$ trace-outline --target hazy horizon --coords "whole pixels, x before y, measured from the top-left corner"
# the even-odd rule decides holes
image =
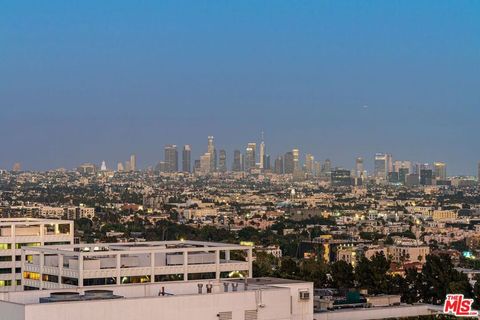
[[[449,174],[475,175],[480,157],[480,143],[476,138],[480,108],[480,26],[479,22],[480,2],[466,1],[416,2],[344,1],[207,2],[197,1],[136,1],[15,1],[2,3],[0,15],[0,101],[1,169],[9,169],[18,161],[25,170],[41,170],[61,167],[72,168],[84,162],[106,162],[112,168],[135,152],[139,168],[154,165],[163,158],[163,145],[177,143],[181,159],[181,146],[191,144],[194,160],[206,151],[208,134],[215,136],[217,149],[226,149],[230,169],[233,149],[244,150],[248,142],[259,142],[263,130],[271,160],[297,146],[303,155],[310,152],[318,159],[330,158],[334,165],[353,169],[355,157],[362,156],[371,172],[375,152],[390,152],[395,159],[423,162],[445,161]]]

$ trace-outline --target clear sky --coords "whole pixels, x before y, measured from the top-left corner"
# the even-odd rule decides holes
[[[207,135],[215,135],[217,148],[227,148],[230,166],[233,150],[258,139],[264,129],[268,151],[274,157],[296,147],[321,159],[329,158],[338,166],[353,167],[354,157],[362,155],[371,168],[374,152],[389,152],[397,159],[409,159],[424,162],[447,161],[449,174],[474,174],[480,155],[480,1],[319,1],[243,0],[231,1],[101,0],[0,1],[0,168],[9,168],[18,160],[25,169],[71,168],[85,161],[100,163],[104,159],[111,168],[135,151],[141,166],[152,165],[163,159],[164,144],[191,144],[195,158],[206,149]]]

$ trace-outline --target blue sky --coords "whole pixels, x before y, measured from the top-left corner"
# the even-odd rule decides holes
[[[191,144],[196,157],[206,150],[206,136],[215,135],[217,148],[227,148],[230,164],[233,150],[258,139],[264,129],[269,153],[274,157],[294,147],[313,154],[319,159],[331,158],[337,166],[352,167],[355,156],[363,156],[369,166],[375,152],[391,152],[396,159],[409,159],[424,162],[447,161],[449,174],[474,174],[480,155],[478,132],[480,113],[480,1],[474,1],[181,1],[6,1],[0,0],[0,133],[1,137],[0,168],[9,168],[18,160],[25,169],[70,168],[86,161],[98,163],[105,159],[110,166],[136,152],[140,166],[152,165],[162,159],[164,144]]]

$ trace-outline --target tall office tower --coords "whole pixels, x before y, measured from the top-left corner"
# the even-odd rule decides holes
[[[314,156],[310,154],[306,154],[305,159],[305,169],[307,174],[312,175],[313,175],[314,171]]]
[[[214,144],[214,137],[212,136],[208,136],[208,144],[207,151],[210,155],[210,159],[211,163],[209,172],[213,172],[216,171],[217,165],[217,157],[216,150]]]
[[[387,171],[386,172],[387,174],[391,172],[393,172],[393,156],[390,154],[386,154],[386,167]]]
[[[301,170],[301,168],[299,156],[299,149],[292,149],[293,158],[294,168],[294,172],[297,172]]]
[[[260,144],[259,157],[259,168],[261,169],[265,169],[265,151],[264,134],[262,130],[262,140]]]
[[[321,165],[320,161],[315,161],[314,164],[314,175],[315,177],[319,177],[321,173]]]
[[[219,152],[219,156],[218,169],[220,172],[226,172],[227,170],[227,162],[226,151],[223,149],[222,148]]]
[[[324,171],[327,173],[331,173],[332,169],[332,165],[331,160],[327,158],[324,163]]]
[[[284,164],[283,157],[281,156],[279,156],[275,159],[274,164],[274,173],[279,174],[283,174],[284,172]]]
[[[137,169],[136,159],[136,155],[134,154],[133,153],[130,157],[130,171],[136,171]]]
[[[408,168],[399,168],[398,173],[398,178],[399,182],[403,183],[404,185],[406,182],[407,176],[408,176],[410,172]]]
[[[386,179],[388,171],[387,156],[387,154],[381,153],[377,153],[375,154],[374,165],[374,177],[382,179]]]
[[[264,157],[264,169],[266,170],[270,170],[271,168],[271,161],[269,153],[268,155],[267,153]]]
[[[433,173],[434,172],[430,169],[422,168],[420,171],[420,184],[425,186],[432,185]]]
[[[232,167],[232,171],[237,172],[243,171],[242,170],[242,158],[240,150],[234,150],[233,162]]]
[[[117,165],[117,170],[118,172],[122,172],[124,171],[124,167],[122,162],[119,162]]]
[[[101,169],[99,170],[103,171],[106,171],[107,169],[106,162],[104,161],[102,161],[101,165]]]
[[[182,155],[182,171],[190,173],[191,171],[191,149],[190,145],[184,145]]]
[[[131,166],[130,161],[126,160],[128,161],[125,161],[125,166],[124,166],[126,171],[131,171]]]
[[[446,164],[443,162],[434,162],[434,175],[435,179],[445,181],[447,177],[446,168]]]
[[[364,161],[362,157],[357,157],[355,161],[355,176],[358,178],[360,178],[364,176]]]
[[[245,171],[248,171],[255,168],[256,166],[256,143],[248,143],[246,150],[245,157]]]
[[[211,163],[211,153],[208,152],[206,153],[200,157],[200,171],[202,174],[206,174],[210,173],[212,168]]]
[[[194,160],[194,164],[193,171],[195,173],[199,173],[201,168],[201,161],[199,159],[195,159],[197,160]]]
[[[171,172],[169,173],[177,172],[178,170],[178,155],[177,146],[175,145],[166,145],[164,149],[164,159],[166,166],[166,172]]]
[[[411,161],[403,161],[397,160],[395,161],[394,162],[394,170],[395,172],[399,172],[401,168],[406,169],[407,169],[409,173],[412,172],[412,165]]]
[[[283,161],[284,161],[284,173],[287,174],[293,174],[294,170],[294,156],[292,151],[285,153]]]

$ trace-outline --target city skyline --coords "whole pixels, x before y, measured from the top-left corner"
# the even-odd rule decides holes
[[[129,171],[144,170],[150,168],[166,172],[195,172],[195,161],[201,161],[202,156],[209,155],[209,171],[215,171],[224,172],[222,165],[219,160],[223,155],[226,171],[248,171],[253,168],[260,169],[270,169],[275,172],[275,160],[281,157],[283,167],[286,156],[293,151],[296,155],[296,160],[306,173],[313,171],[316,164],[322,165],[327,161],[334,168],[351,170],[353,176],[358,175],[358,162],[361,158],[361,166],[370,175],[377,176],[377,156],[388,157],[387,162],[391,167],[383,173],[393,171],[394,163],[402,166],[407,162],[411,167],[424,165],[434,170],[438,163],[448,167],[448,176],[479,176],[480,160],[474,164],[474,171],[468,174],[451,172],[449,163],[441,159],[428,159],[424,161],[396,156],[390,152],[376,152],[371,155],[357,155],[351,158],[351,163],[343,164],[328,156],[320,157],[310,151],[295,147],[273,154],[269,150],[262,130],[260,140],[246,143],[242,148],[226,148],[222,146],[218,147],[215,142],[214,136],[208,135],[208,142],[196,149],[190,144],[179,145],[175,144],[166,144],[161,148],[158,159],[152,162],[142,161],[137,165],[137,153],[126,154],[124,158],[116,159],[107,158],[84,160],[76,163],[71,166],[65,166],[42,168],[25,168],[22,162],[16,161],[9,167],[0,167],[0,170],[25,171],[48,171],[62,168],[69,169],[76,169],[83,164],[93,164],[97,167],[115,171]],[[235,170],[235,155],[236,151],[240,151],[242,169]],[[265,158],[268,158],[268,168],[264,167]],[[260,155],[263,147],[264,157],[261,161]],[[248,154],[253,152],[251,160]],[[213,149],[213,156],[210,155]]]
[[[264,131],[271,158],[295,147],[323,159],[327,157],[342,166],[351,167],[355,158],[361,156],[367,160],[377,152],[389,152],[400,158],[447,162],[451,174],[475,174],[480,154],[480,144],[475,137],[479,112],[478,105],[478,54],[480,46],[478,20],[479,3],[462,1],[435,3],[420,1],[412,3],[346,1],[339,4],[321,1],[296,3],[278,1],[273,5],[251,1],[226,3],[206,2],[146,1],[135,5],[126,1],[116,1],[114,13],[109,4],[84,1],[75,5],[59,2],[39,3],[24,1],[4,4],[0,13],[0,37],[5,43],[0,64],[0,134],[2,138],[0,168],[10,168],[19,161],[24,169],[71,168],[84,161],[105,160],[111,164],[133,152],[139,155],[139,166],[143,167],[161,160],[165,144],[191,145],[195,159],[203,152],[204,137],[213,134],[229,156],[250,141],[259,142],[260,131]]]

